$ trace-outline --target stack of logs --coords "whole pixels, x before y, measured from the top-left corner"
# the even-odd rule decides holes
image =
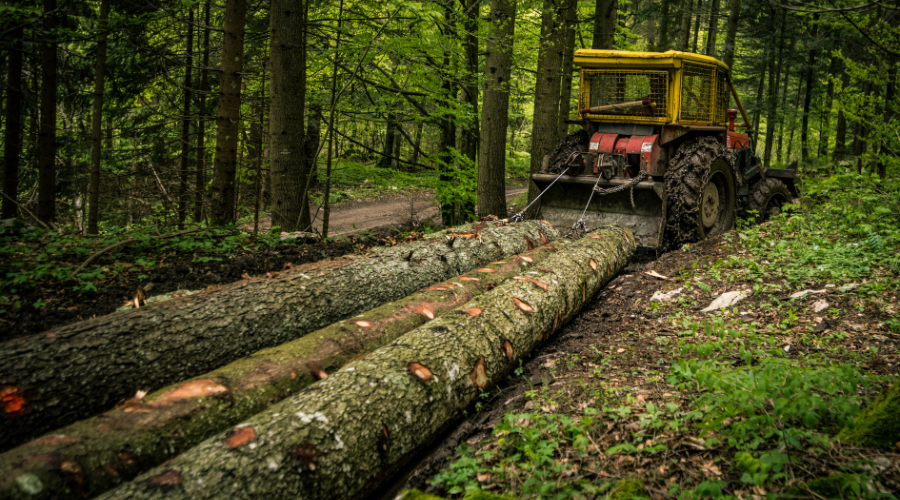
[[[240,498],[344,498],[364,495],[404,464],[474,403],[480,391],[497,382],[538,344],[564,325],[603,285],[624,267],[636,247],[631,232],[617,228],[602,228],[577,241],[561,239],[558,231],[542,221],[502,225],[484,222],[444,231],[422,240],[374,250],[369,255],[349,257],[296,267],[272,278],[250,280],[0,344],[0,426],[0,497],[7,498],[193,498],[214,496]]]

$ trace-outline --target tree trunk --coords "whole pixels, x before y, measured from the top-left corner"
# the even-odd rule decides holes
[[[91,158],[88,209],[88,234],[98,234],[99,189],[101,166],[102,113],[104,97],[105,77],[105,68],[108,34],[107,30],[110,5],[110,0],[101,0],[100,15],[98,27],[100,34],[97,45],[94,88],[91,121]]]
[[[217,125],[213,180],[210,199],[211,203],[211,226],[234,222],[235,206],[235,179],[237,168],[238,142],[241,100],[241,87],[243,63],[243,47],[247,6],[245,0],[226,0],[224,21],[219,100],[216,120]],[[273,31],[272,35],[273,57],[273,81],[275,77],[274,50],[276,37],[281,35]],[[277,17],[282,13],[273,6],[270,11],[271,17]],[[272,164],[281,159],[280,154],[274,154]],[[273,225],[278,212],[273,211]],[[275,121],[273,112],[271,123]]]
[[[330,218],[330,195],[332,175],[332,163],[333,159],[336,154],[334,150],[334,135],[335,113],[337,98],[337,87],[341,40],[343,20],[344,0],[340,0],[337,27],[337,32],[333,65],[332,65],[331,88],[330,99],[328,132],[328,145],[326,163],[326,175],[323,200],[322,233],[323,238],[328,238]]]
[[[540,267],[544,259],[571,245],[568,240],[539,246],[510,260],[488,264],[483,268],[418,291],[400,300],[385,304],[348,320],[338,322],[301,338],[260,352],[184,382],[164,388],[119,408],[55,431],[34,443],[25,444],[0,456],[0,496],[12,495],[19,487],[15,478],[27,473],[34,474],[57,499],[97,495],[165,461],[210,437],[231,427],[312,384],[324,374],[332,374],[361,354],[374,351],[512,278]],[[37,454],[54,456],[55,460],[79,465],[87,490],[78,491],[71,487],[69,473],[45,461],[25,458]],[[176,399],[172,396],[202,386],[214,388],[228,397]],[[131,453],[126,462],[118,454],[124,449]],[[98,462],[110,467],[95,467]]]
[[[733,71],[734,56],[736,48],[736,34],[740,16],[741,0],[731,0],[730,12],[727,24],[723,61]]]
[[[798,75],[798,87],[794,105],[791,109],[792,111],[791,115],[792,115],[791,131],[788,142],[786,156],[786,161],[789,161],[791,156],[794,136],[796,129],[796,122],[793,120],[794,116],[794,112],[798,109],[800,102],[800,96],[803,95],[803,80],[802,75]]]
[[[56,182],[55,167],[56,157],[57,79],[57,16],[56,12],[57,4],[56,0],[44,0],[44,8],[43,31],[46,38],[42,47],[42,76],[40,102],[41,110],[41,119],[38,148],[38,165],[39,175],[37,216],[42,222],[53,223],[56,217]]]
[[[699,38],[703,17],[703,10],[702,6],[703,0],[697,0],[696,9],[697,12],[693,31],[694,36],[693,37],[692,47],[691,51],[694,53],[698,53],[698,48]],[[691,0],[687,0],[687,6],[689,9]]]
[[[386,119],[385,135],[382,150],[382,154],[377,166],[380,168],[389,169],[397,163],[392,158],[394,139],[397,134],[396,130],[396,115],[392,113],[388,113]]]
[[[564,45],[565,35],[564,27],[567,7],[558,0],[544,0],[542,16],[541,44],[538,55],[531,143],[530,172],[534,174],[540,171],[544,155],[550,154],[557,145],[556,135],[560,93],[560,72],[562,59],[561,54]],[[534,182],[529,182],[528,201],[532,202],[541,192]],[[530,218],[534,218],[539,207],[535,204],[526,216]],[[613,10],[617,1],[613,0],[609,2]],[[603,30],[616,28],[614,23],[611,28],[607,26]],[[608,0],[598,0],[598,4]],[[613,13],[612,20],[617,17]],[[607,31],[603,31],[604,37]]]
[[[885,90],[886,94],[884,102],[884,123],[891,123],[894,119],[898,109],[896,101],[897,97],[896,91],[898,70],[900,70],[896,64],[888,62],[888,70],[892,71],[892,75],[887,81]],[[886,141],[882,138],[880,142],[876,171],[881,179],[885,179],[886,175],[887,164],[884,160],[885,156],[888,155],[889,151]]]
[[[545,269],[530,275],[531,281],[510,280],[456,310],[406,334],[400,342],[394,342],[358,360],[314,386],[271,407],[245,421],[241,427],[221,433],[103,497],[109,499],[190,498],[208,490],[229,498],[269,497],[317,499],[358,498],[372,491],[382,480],[407,463],[438,434],[463,416],[465,410],[479,398],[483,388],[496,384],[536,346],[574,317],[585,303],[627,263],[635,248],[632,234],[604,228],[544,260]]]
[[[777,142],[777,155],[778,161],[784,162],[782,155],[785,123],[787,114],[787,101],[789,84],[791,73],[788,68],[784,68],[783,72],[784,76],[784,84],[781,92],[781,101],[779,113],[779,128]],[[792,51],[793,43],[789,50]]]
[[[184,79],[183,102],[182,132],[181,136],[182,148],[180,161],[179,184],[179,199],[178,216],[179,226],[183,226],[188,210],[188,177],[190,145],[190,129],[191,121],[190,116],[192,95],[193,41],[194,12],[192,6],[188,11],[185,63],[185,74]]]
[[[812,21],[812,26],[811,35],[808,42],[811,47],[808,52],[808,58],[806,70],[806,92],[803,107],[803,115],[801,131],[801,162],[805,162],[809,154],[808,147],[808,138],[809,118],[812,96],[815,90],[814,85],[814,80],[817,73],[817,69],[815,60],[818,52],[816,45],[817,43],[816,37],[817,37],[819,13],[814,13]]]
[[[529,240],[556,239],[560,234],[544,223],[529,222],[485,230],[475,242],[461,237],[448,243],[443,233],[425,240],[389,248],[380,248],[365,258],[346,258],[303,266],[276,279],[253,279],[127,312],[96,318],[37,335],[0,343],[0,386],[10,386],[25,399],[20,412],[4,415],[6,432],[0,435],[0,448],[6,448],[50,429],[107,409],[140,389],[155,389],[202,373],[260,349],[290,341],[329,324],[405,296],[422,287],[455,276],[483,264],[527,250]]]
[[[596,0],[595,7],[595,13],[593,29],[592,49],[614,49],[617,15],[618,0]],[[544,9],[551,8],[556,11],[555,3],[545,1]],[[548,40],[543,35],[541,40]],[[555,46],[555,41],[550,44]],[[547,6],[552,4],[552,8]]]
[[[22,87],[23,65],[23,53],[22,49],[23,27],[17,27],[9,34],[10,46],[8,51],[7,70],[7,93],[4,143],[4,170],[2,212],[2,219],[16,218],[18,211],[18,207],[14,201],[18,199],[19,163],[22,150],[22,123],[23,91]]]
[[[211,0],[207,0],[204,7],[204,34],[202,68],[200,82],[199,120],[198,125],[196,186],[194,213],[194,219],[198,224],[203,218],[204,195],[206,190],[206,160],[205,131],[207,112],[206,100],[208,91],[208,79],[210,24],[210,8]]]
[[[511,68],[511,56],[514,46],[516,7],[516,0],[492,0],[490,13],[491,33],[487,41],[487,53],[485,65],[484,86],[478,156],[477,207],[479,217],[493,214],[502,218],[506,216],[505,180],[506,136],[508,125],[509,97]]]
[[[557,140],[560,140],[568,134],[568,125],[566,122],[569,118],[571,103],[573,80],[573,74],[575,43],[575,38],[577,26],[577,0],[565,0],[569,3],[566,12],[566,32],[565,45],[563,51],[563,60],[561,77],[562,79],[562,84],[557,132]]]
[[[472,117],[461,125],[460,153],[470,161],[460,167],[468,171],[467,177],[472,175],[477,179],[478,144],[479,140],[478,73],[479,66],[478,55],[478,19],[480,10],[478,6],[478,0],[473,0],[472,4],[465,0],[461,0],[460,5],[464,12],[464,31],[462,42],[465,54],[466,77],[462,86],[461,98],[468,108]],[[457,206],[457,211],[470,221],[474,217],[476,210],[476,201],[470,198]]]
[[[842,107],[840,107],[838,113],[836,125],[835,145],[834,147],[833,158],[835,162],[840,162],[844,160],[846,156],[846,143],[847,121]],[[848,90],[850,82],[850,73],[845,71],[842,76],[841,83],[841,95]]]
[[[762,71],[760,77],[757,93],[754,112],[753,113],[753,128],[754,150],[757,144],[759,135],[759,124],[765,85],[766,73],[768,68],[771,64],[771,52],[768,47],[767,47],[764,53],[764,58],[762,62]]]
[[[673,0],[662,0],[661,3],[660,22],[658,42],[654,47],[657,52],[665,52],[668,48],[668,40],[670,28],[670,20],[671,4]]]
[[[823,107],[823,125],[820,129],[820,133],[819,146],[817,154],[820,158],[828,155],[828,132],[830,128],[830,121],[833,108],[835,86],[833,78],[837,75],[840,68],[840,59],[836,57],[832,56],[828,73],[829,75],[826,93],[826,101]]]
[[[719,4],[720,0],[712,0],[708,28],[706,50],[705,52],[707,56],[716,57],[716,47],[719,18]]]
[[[438,156],[439,162],[439,179],[442,185],[458,184],[459,177],[457,163],[452,152],[456,147],[456,122],[450,114],[446,114],[440,118],[440,143]],[[455,99],[457,85],[455,75],[450,71],[451,65],[451,53],[445,48],[442,67],[445,68],[439,73],[442,77],[441,92],[445,100],[449,102]],[[440,199],[440,211],[442,222],[445,226],[459,225],[463,219],[458,212],[457,199]],[[454,23],[454,12],[452,0],[442,0],[442,5],[444,12],[444,24],[451,27]]]
[[[414,145],[412,153],[411,151],[410,163],[414,165],[418,164],[421,145],[422,138],[423,134],[423,130],[425,125],[424,121],[418,123],[416,127],[416,131],[414,139]]]
[[[764,166],[769,169],[775,136],[775,129],[778,111],[777,105],[778,99],[778,92],[783,63],[783,51],[785,42],[786,16],[786,10],[781,10],[781,29],[779,30],[776,24],[775,17],[775,10],[771,8],[772,25],[774,33],[779,33],[779,43],[777,55],[777,63],[774,63],[773,70],[769,72],[769,84],[767,104],[766,142],[764,152]]]
[[[692,12],[690,7],[691,3],[691,0],[687,0],[683,6],[679,31],[678,40],[676,44],[676,50],[686,52],[688,51],[688,45],[690,40],[691,26]]]

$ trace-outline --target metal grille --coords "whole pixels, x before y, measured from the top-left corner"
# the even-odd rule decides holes
[[[715,125],[724,126],[727,122],[727,110],[729,102],[729,91],[728,87],[727,76],[725,72],[720,69],[717,72],[716,98],[715,115]]]
[[[682,74],[682,88],[680,121],[693,122],[712,122],[714,117],[714,108],[713,104],[715,89],[715,76],[716,72],[715,67],[689,63],[684,63]]]
[[[609,109],[596,114],[587,114],[588,117],[615,117],[627,116],[637,118],[645,117],[651,119],[666,118],[667,106],[666,99],[667,95],[668,73],[664,71],[608,71],[597,70],[583,72],[582,90],[581,97],[581,108],[603,106],[638,101],[649,97],[652,104],[650,108],[643,106]],[[588,91],[585,95],[584,89]]]

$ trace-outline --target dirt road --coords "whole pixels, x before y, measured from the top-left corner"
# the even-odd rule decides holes
[[[372,200],[343,202],[334,206],[331,211],[329,225],[329,236],[335,236],[355,233],[384,226],[395,226],[410,222],[434,226],[442,224],[435,195],[430,192],[413,195],[401,195]],[[506,188],[507,203],[527,190],[527,186],[509,184]],[[322,212],[319,207],[312,205],[311,210],[315,217],[314,224],[317,231],[322,232]],[[268,230],[271,225],[271,218],[267,216],[260,219],[260,230]]]

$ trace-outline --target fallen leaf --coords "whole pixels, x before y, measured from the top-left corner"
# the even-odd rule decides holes
[[[820,294],[828,292],[826,289],[816,290],[811,290],[807,289],[802,291],[795,292],[788,297],[793,298],[800,298],[805,296],[809,294]]]
[[[229,432],[228,437],[222,442],[230,449],[234,449],[256,440],[256,434],[254,428],[250,426],[245,426],[236,428]]]
[[[618,350],[617,348],[617,353],[621,353],[626,351],[625,350],[624,348],[619,348]]]
[[[476,477],[478,482],[485,482],[491,479],[491,474],[489,473],[478,473]]]
[[[513,300],[517,307],[521,310],[527,313],[531,313],[535,310],[529,305],[523,301],[519,299],[514,297]]]
[[[718,297],[708,306],[699,312],[709,312],[734,305],[735,304],[748,296],[747,294],[741,291],[733,291],[724,293]]]
[[[5,414],[16,415],[23,411],[25,401],[23,396],[19,392],[17,387],[13,386],[4,386],[0,391],[0,402],[2,402]]]
[[[823,310],[828,308],[829,306],[828,302],[824,300],[818,300],[820,301],[816,301],[813,305],[813,311],[817,313],[822,311]]]
[[[408,369],[421,380],[428,382],[433,379],[433,374],[429,369],[417,362],[412,362],[408,364]]]
[[[650,276],[665,280],[670,280],[670,278],[669,278],[651,270],[652,271],[645,271],[644,274],[646,274]]]
[[[147,391],[138,390],[135,395],[134,398],[138,400],[139,400],[146,396],[147,392]]]

